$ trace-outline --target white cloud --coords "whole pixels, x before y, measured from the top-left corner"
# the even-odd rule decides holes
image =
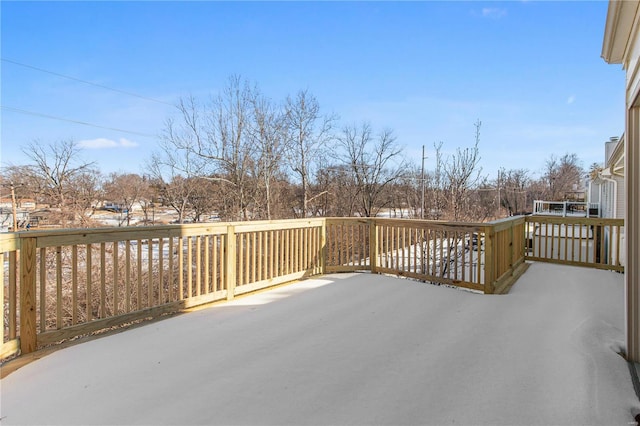
[[[104,138],[96,138],[98,139],[84,140],[78,142],[78,146],[88,149],[99,149],[122,148],[130,148],[138,146],[137,143],[121,137],[118,141],[110,139]]]
[[[499,19],[507,15],[507,10],[502,8],[483,8],[481,11],[482,18],[483,17],[495,19]]]
[[[571,95],[567,100],[567,104],[573,104],[575,101],[575,95]]]

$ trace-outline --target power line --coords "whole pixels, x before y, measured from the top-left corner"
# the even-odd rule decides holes
[[[101,84],[95,83],[59,73],[23,63],[5,58],[1,58],[2,61],[41,72],[57,76],[63,78],[93,86],[134,97],[153,102],[157,103],[171,106],[175,106],[173,104],[152,98],[144,96],[131,92],[106,86]]]
[[[0,109],[38,117],[41,117],[61,121],[84,125],[86,126],[114,131],[131,134],[139,136],[153,138],[157,138],[156,135],[122,129],[99,125],[87,122],[76,120],[59,117],[41,113],[25,110],[8,106],[0,105]]]

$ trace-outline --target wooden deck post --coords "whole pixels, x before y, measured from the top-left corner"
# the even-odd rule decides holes
[[[21,244],[20,259],[20,344],[21,354],[25,354],[35,351],[37,347],[36,295],[36,238],[24,238]]]
[[[376,219],[368,219],[369,233],[369,257],[370,263],[369,267],[372,273],[377,273],[378,245],[378,230],[377,226]]]
[[[640,96],[637,97],[628,111],[625,153],[626,169],[626,215],[625,219],[626,251],[625,279],[626,283],[626,342],[627,360],[640,363]]]
[[[485,226],[485,240],[484,263],[485,261],[484,270],[484,294],[494,294],[495,268],[495,261],[494,238],[495,234],[493,226]]]
[[[514,231],[514,223],[513,220],[510,224],[509,231],[509,269],[512,276],[513,272],[514,268],[513,268],[515,256]]]
[[[227,226],[226,243],[226,248],[225,252],[226,256],[225,261],[225,270],[226,274],[225,279],[225,285],[227,292],[227,300],[232,300],[234,297],[237,273],[236,268],[237,247],[235,229],[236,228],[232,225]]]
[[[326,274],[326,268],[328,252],[327,243],[327,222],[326,218],[323,218],[321,227],[320,232],[319,252],[320,272],[322,275]]]

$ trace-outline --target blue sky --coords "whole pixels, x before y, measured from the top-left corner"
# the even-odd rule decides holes
[[[443,141],[445,153],[474,144],[474,121],[482,120],[480,148],[482,172],[494,178],[499,167],[529,169],[535,177],[551,154],[576,153],[585,165],[603,161],[605,140],[624,131],[624,73],[619,65],[607,65],[600,56],[608,2],[204,2],[1,2],[1,165],[27,163],[20,149],[33,140],[48,142],[70,138],[85,145],[84,159],[97,162],[102,172],[125,171],[139,172],[158,142],[157,138],[179,97],[191,94],[203,100],[219,91],[233,73],[255,82],[274,102],[305,88],[315,95],[324,111],[337,114],[344,125],[368,120],[375,129],[392,128],[408,157],[419,163],[422,145],[427,145],[427,167],[433,167],[433,143]],[[8,62],[13,61],[161,101],[156,102],[96,87]],[[16,109],[132,132],[126,133],[20,113]]]

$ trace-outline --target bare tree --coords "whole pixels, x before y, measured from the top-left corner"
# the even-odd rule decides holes
[[[462,149],[458,148],[455,154],[451,155],[443,165],[444,174],[446,178],[446,184],[448,196],[448,205],[451,217],[455,221],[473,218],[473,211],[469,209],[469,197],[471,189],[479,182],[481,169],[479,165],[480,158],[479,151],[480,134],[481,122],[478,120],[475,124],[475,143],[473,147]]]
[[[420,211],[422,207],[422,175],[421,168],[413,164],[406,164],[405,170],[393,184],[389,186],[388,197],[390,197],[389,204],[395,208],[395,216],[411,218],[421,218]]]
[[[226,214],[234,219],[241,219],[246,220],[251,218],[248,208],[256,186],[256,176],[251,173],[254,169],[256,149],[250,136],[254,100],[258,97],[258,90],[239,76],[232,76],[224,89],[213,101],[210,109],[207,114],[207,135],[206,144],[200,144],[197,153],[213,167],[213,171],[208,175],[210,179],[215,179],[226,183],[225,191],[231,200],[226,204],[231,210]]]
[[[193,222],[201,222],[204,216],[211,213],[215,210],[215,205],[221,205],[217,195],[221,193],[220,185],[222,185],[219,181],[203,179],[201,178],[190,178],[193,189],[190,193],[188,201],[189,210],[192,216]]]
[[[254,215],[261,218],[259,211],[264,210],[266,219],[273,219],[274,191],[277,187],[277,181],[283,179],[282,161],[285,155],[286,141],[285,116],[268,100],[262,96],[257,96],[253,101],[253,120],[250,138],[257,150],[256,170],[255,174],[258,178],[258,193],[256,191]]]
[[[327,143],[332,137],[331,132],[335,117],[321,115],[319,104],[315,97],[306,91],[299,91],[295,98],[288,97],[286,103],[286,127],[288,132],[287,155],[290,166],[294,174],[299,180],[301,188],[299,214],[304,217],[310,214],[308,203],[312,196],[311,191],[312,181],[320,163]]]
[[[162,186],[161,182],[152,178],[146,174],[141,177],[145,183],[142,189],[142,192],[139,196],[139,204],[144,216],[143,222],[148,225],[150,223],[155,224],[155,210],[156,204],[159,200],[160,190]],[[148,217],[151,213],[151,219]]]
[[[434,151],[436,164],[433,172],[427,172],[424,177],[425,181],[425,209],[426,210],[424,217],[430,219],[440,220],[445,213],[445,209],[447,204],[447,197],[445,185],[444,158],[442,150],[443,142],[434,143]]]
[[[499,190],[499,197],[500,205],[506,209],[509,216],[522,213],[526,210],[527,204],[527,190],[531,183],[528,170],[524,169],[514,169],[506,171],[502,169],[499,175],[499,179],[497,183]]]
[[[571,154],[567,153],[559,158],[552,154],[545,163],[545,171],[544,178],[548,185],[548,198],[552,201],[570,200],[577,190],[584,173],[580,161],[575,153]]]
[[[127,212],[122,222],[126,222],[126,226],[130,226],[130,221],[131,213],[135,204],[139,202],[147,195],[149,187],[149,183],[138,174],[124,173],[112,173],[104,185],[104,194],[106,198],[120,205],[122,209]]]
[[[348,165],[342,164],[333,165],[328,164],[326,165],[321,165],[316,175],[316,183],[311,187],[311,191],[315,194],[308,202],[308,206],[313,216],[326,216],[347,217],[352,216],[357,212],[359,203],[357,196],[358,191],[352,174]]]
[[[83,211],[77,211],[73,208],[85,204],[76,202],[73,197],[78,195],[74,186],[74,179],[85,174],[95,174],[99,173],[93,168],[94,163],[82,161],[81,150],[76,143],[71,140],[64,140],[45,145],[37,140],[27,145],[22,151],[32,162],[26,170],[28,174],[27,179],[32,186],[34,192],[60,211],[60,222],[65,227],[69,221],[76,223],[78,219],[77,215],[82,215]],[[88,183],[93,180],[85,180],[84,183]]]
[[[168,132],[172,132],[160,142],[160,151],[153,153],[151,158],[146,167],[156,183],[159,195],[163,202],[174,209],[178,215],[178,221],[182,224],[189,207],[189,199],[196,190],[191,178],[203,176],[204,165],[202,159],[194,152],[192,139],[187,135],[182,135],[174,131],[172,123],[168,122]]]
[[[404,168],[404,162],[401,156],[402,150],[396,143],[396,139],[391,130],[383,130],[375,138],[372,134],[371,126],[367,123],[363,123],[359,128],[354,125],[344,127],[339,142],[345,152],[344,163],[349,167],[352,174],[357,188],[363,216],[370,217],[375,216],[381,207],[381,195],[389,184],[400,178]]]
[[[96,202],[101,198],[103,192],[102,185],[102,175],[98,172],[91,172],[85,171],[73,176],[71,183],[71,189],[69,198],[68,208],[74,212],[74,216],[77,224],[83,227],[97,226],[92,218],[95,211]]]

